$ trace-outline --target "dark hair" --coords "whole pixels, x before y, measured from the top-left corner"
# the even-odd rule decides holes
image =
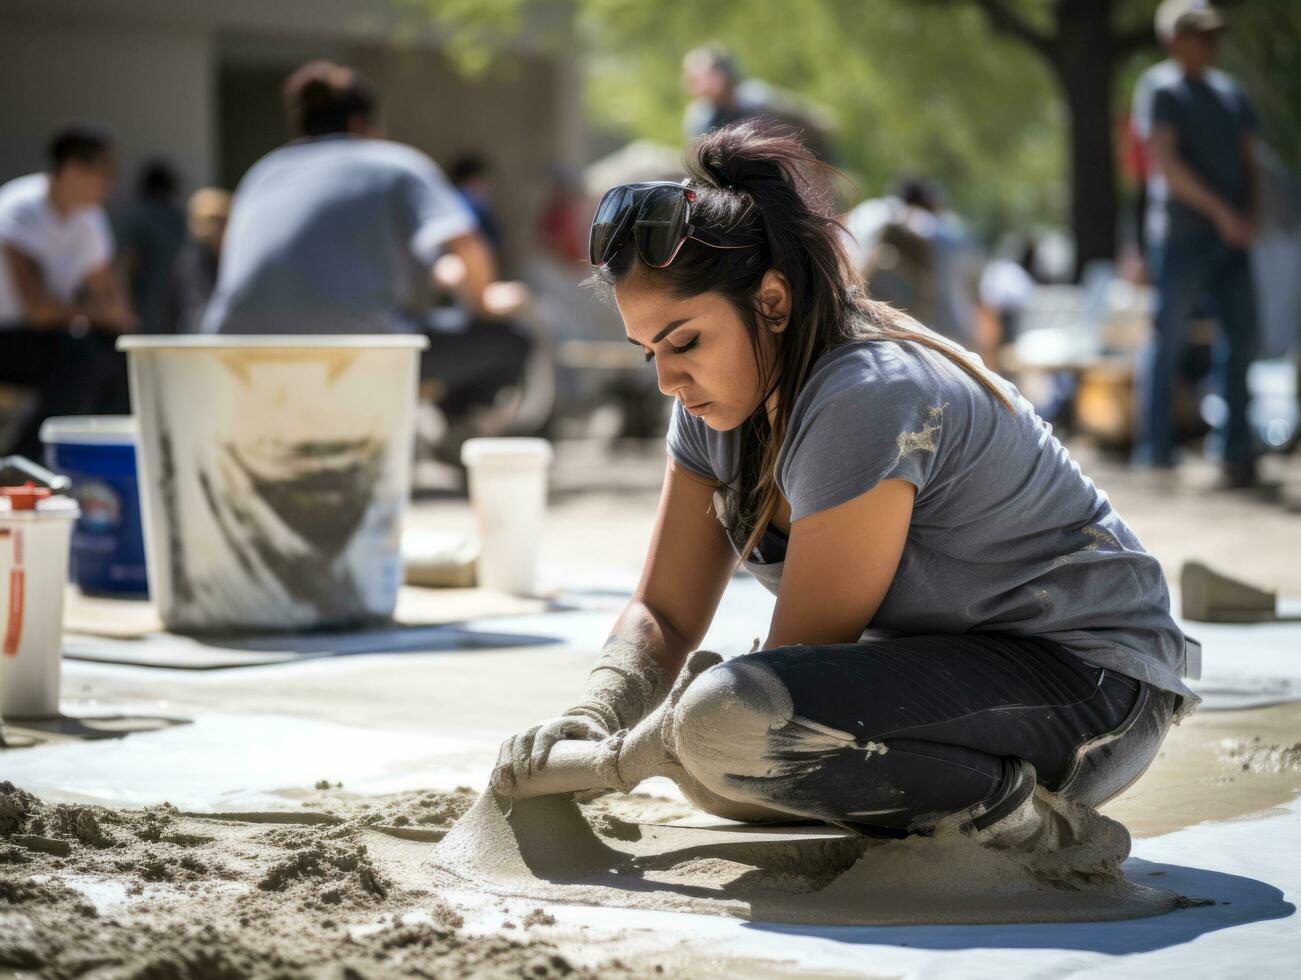
[[[901,199],[908,206],[920,208],[937,214],[941,209],[942,195],[937,185],[930,181],[916,176],[905,176],[898,181],[895,192],[897,197]]]
[[[66,127],[55,133],[48,144],[47,155],[52,171],[56,173],[68,162],[75,161],[89,165],[97,163],[103,156],[111,151],[113,143],[111,134],[103,128],[89,124],[75,124]]]
[[[634,269],[680,298],[717,291],[731,302],[749,331],[757,362],[763,371],[760,343],[765,318],[754,299],[766,271],[778,270],[790,286],[791,315],[785,329],[777,335],[776,370],[761,379],[763,394],[756,412],[740,426],[740,467],[726,482],[737,498],[735,531],[747,541],[740,554],[750,554],[778,506],[775,466],[794,404],[816,361],[828,350],[842,343],[865,340],[918,344],[946,357],[1011,410],[1007,397],[966,352],[926,330],[902,312],[870,298],[844,250],[845,229],[835,218],[826,197],[832,171],[795,138],[768,133],[747,121],[701,136],[688,147],[685,164],[696,199],[692,209],[692,223],[736,244],[754,241],[759,248],[718,250],[689,238],[669,267],[654,270],[641,263],[633,246],[626,245],[592,278],[608,290]],[[775,417],[770,423],[765,406],[772,394],[778,395]]]
[[[166,160],[157,159],[146,162],[138,176],[137,189],[139,194],[145,197],[167,199],[176,195],[179,190],[179,179],[173,167]]]
[[[352,68],[321,60],[304,64],[286,80],[283,89],[283,97],[291,132],[299,135],[316,136],[345,132],[354,118],[360,116],[368,120],[373,117],[377,101],[370,83]]]
[[[718,72],[727,80],[728,84],[734,87],[740,83],[742,79],[741,70],[736,60],[729,50],[721,44],[710,43],[695,48],[687,54],[686,59],[699,58],[707,63],[711,69]]]
[[[469,180],[488,176],[491,172],[491,166],[485,158],[476,154],[469,153],[458,156],[452,163],[448,174],[453,184],[459,185]]]

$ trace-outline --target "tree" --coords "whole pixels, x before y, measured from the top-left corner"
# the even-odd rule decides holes
[[[1225,41],[1222,60],[1225,68],[1232,72],[1246,88],[1262,117],[1262,135],[1293,171],[1301,164],[1301,43],[1301,4],[1291,0],[1253,0],[1235,7]]]
[[[1050,11],[1051,23],[1044,27],[1007,0],[938,0],[945,3],[976,3],[994,30],[1019,42],[1037,55],[1052,71],[1069,112],[1069,140],[1071,219],[1076,245],[1077,271],[1093,260],[1114,258],[1117,244],[1117,206],[1113,111],[1113,82],[1117,69],[1135,52],[1155,46],[1152,3],[1124,4],[1131,14],[1137,7],[1144,19],[1130,26],[1118,26],[1114,0],[1056,0],[1039,6]]]
[[[1034,58],[1010,43],[990,43],[979,11],[939,9],[904,0],[764,0],[711,6],[706,34],[702,29],[700,4],[686,0],[664,0],[653,5],[636,0],[584,0],[580,25],[589,59],[589,103],[594,119],[667,141],[680,141],[684,98],[680,83],[680,55],[705,40],[721,41],[737,55],[746,74],[789,89],[831,110],[838,123],[835,160],[857,180],[860,196],[878,196],[904,172],[938,178],[961,211],[990,229],[1058,220],[1063,214],[1061,114],[1047,74]]]
[[[1062,179],[1063,117],[1048,73],[1032,55],[1000,37],[992,40],[978,9],[943,9],[913,0],[748,0],[744,3],[702,5],[696,0],[558,0],[554,4],[573,15],[574,27],[565,40],[564,56],[584,59],[588,114],[600,129],[672,143],[680,142],[685,101],[680,82],[681,56],[704,41],[721,41],[737,55],[746,74],[793,91],[830,110],[837,123],[834,160],[855,180],[859,197],[880,195],[900,174],[915,173],[939,179],[962,214],[990,233],[1063,220],[1067,195]],[[489,63],[493,39],[524,29],[524,0],[400,0],[435,21],[463,62],[480,71]]]

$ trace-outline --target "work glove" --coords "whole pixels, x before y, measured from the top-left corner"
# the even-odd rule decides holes
[[[505,795],[515,783],[528,777],[534,769],[542,769],[555,742],[567,739],[601,741],[620,731],[626,731],[651,712],[666,697],[673,679],[644,646],[613,637],[606,644],[587,681],[576,705],[557,718],[548,719],[507,739],[501,747],[491,781],[491,789]]]

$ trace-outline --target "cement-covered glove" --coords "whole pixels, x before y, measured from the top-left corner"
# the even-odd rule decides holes
[[[645,646],[613,637],[605,645],[576,705],[557,718],[548,719],[508,739],[502,745],[492,779],[492,788],[499,793],[507,793],[515,783],[528,777],[534,769],[543,767],[553,745],[560,740],[602,740],[619,731],[629,729],[653,710],[666,697],[673,680]]]

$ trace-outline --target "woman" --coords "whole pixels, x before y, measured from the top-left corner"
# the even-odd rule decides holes
[[[688,797],[716,813],[741,818],[811,816],[871,834],[929,833],[945,817],[992,846],[1048,848],[1084,833],[1108,838],[1117,861],[1129,847],[1124,829],[1071,802],[1095,806],[1130,785],[1148,766],[1171,722],[1199,700],[1181,681],[1185,641],[1170,616],[1161,568],[1011,384],[986,372],[974,358],[888,306],[870,301],[842,255],[840,226],[816,206],[805,179],[815,162],[798,143],[739,126],[715,132],[692,145],[688,181],[618,187],[607,194],[593,222],[590,257],[618,303],[628,337],[655,365],[661,390],[674,400],[661,505],[641,583],[619,620],[575,708],[507,740],[493,786],[510,795],[541,767],[558,739],[603,739],[637,724],[674,690],[660,726]],[[737,558],[778,598],[763,649],[672,681],[705,634]],[[628,773],[613,772],[610,785],[627,785]]]

